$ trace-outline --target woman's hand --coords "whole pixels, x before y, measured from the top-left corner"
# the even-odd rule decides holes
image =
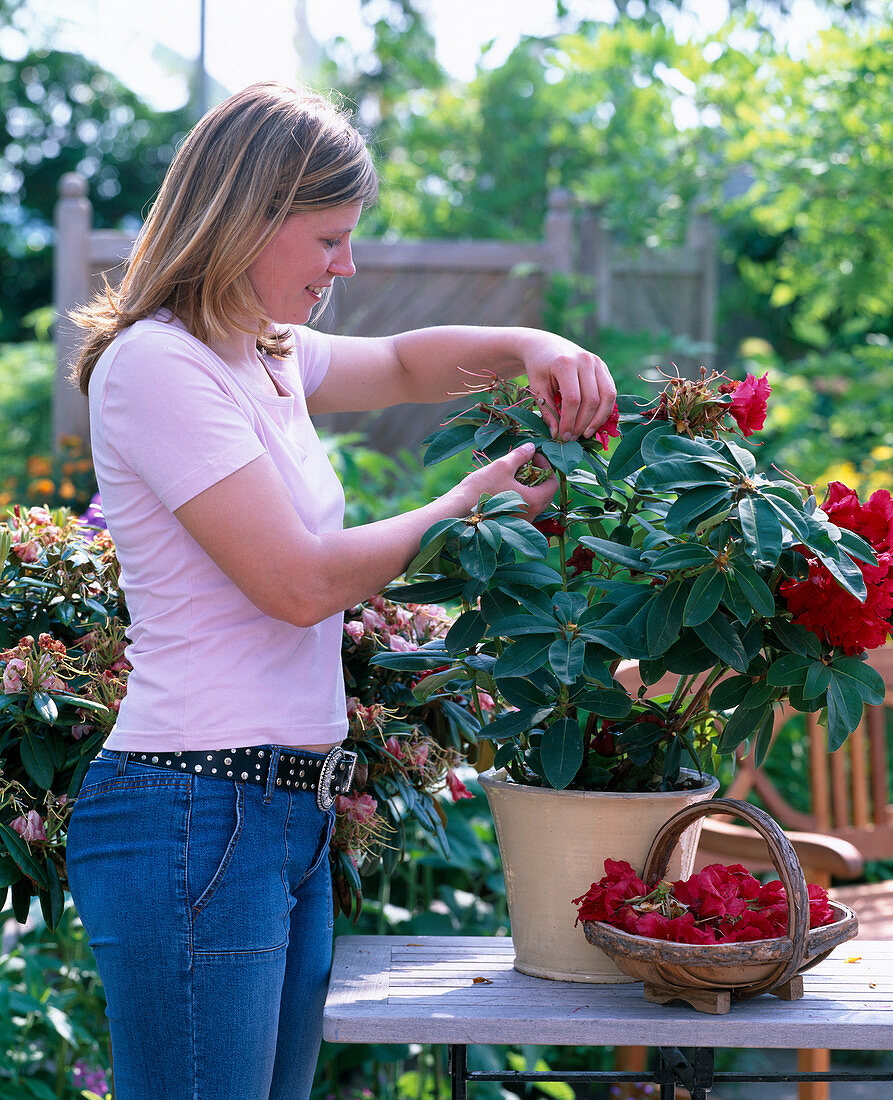
[[[461,502],[460,509],[466,514],[476,508],[482,493],[493,495],[506,491],[514,491],[522,497],[527,507],[526,513],[522,517],[532,522],[551,502],[558,488],[558,482],[554,473],[538,485],[529,485],[517,480],[516,476],[523,466],[532,460],[534,465],[543,470],[551,471],[551,467],[542,455],[534,453],[534,444],[528,443],[513,450],[506,455],[471,472],[446,497],[454,493]]]
[[[529,388],[539,398],[541,414],[555,437],[565,442],[580,437],[591,438],[610,416],[616,399],[616,388],[606,365],[599,357],[555,334],[526,329],[517,351],[527,375]]]

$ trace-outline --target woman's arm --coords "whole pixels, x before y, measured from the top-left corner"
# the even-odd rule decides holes
[[[471,514],[482,493],[494,494],[510,489],[520,493],[527,505],[527,517],[533,519],[546,507],[558,487],[554,476],[534,488],[515,481],[514,474],[532,456],[532,445],[526,445],[466,476],[458,485],[431,503],[401,515],[354,528],[317,535],[309,532],[295,512],[287,488],[268,455],[259,457],[176,509],[174,514],[212,560],[264,614],[307,627],[373,596],[400,574],[417,553],[422,535],[437,520]],[[537,465],[546,465],[537,455]]]
[[[566,440],[582,436],[591,437],[611,413],[617,392],[604,361],[560,336],[537,329],[464,326],[442,326],[378,338],[331,336],[332,358],[325,379],[307,401],[311,413],[372,410],[405,402],[428,403],[443,401],[463,390],[467,382],[485,381],[488,370],[503,379],[526,374],[531,390],[544,399],[543,416],[555,436]],[[560,394],[560,420],[552,412]]]

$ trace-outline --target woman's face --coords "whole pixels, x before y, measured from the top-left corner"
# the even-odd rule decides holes
[[[350,237],[358,222],[362,209],[361,204],[352,204],[289,216],[247,270],[248,278],[266,313],[275,322],[285,324],[304,324],[309,320],[312,310],[322,299],[323,291],[332,285],[335,276],[349,277],[356,273],[351,254]]]

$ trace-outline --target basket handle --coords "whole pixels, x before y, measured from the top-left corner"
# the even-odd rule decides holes
[[[792,955],[774,975],[748,990],[747,996],[781,985],[798,972],[806,954],[809,929],[809,899],[805,878],[796,853],[781,828],[766,812],[742,800],[727,798],[716,798],[683,808],[665,823],[655,837],[645,862],[642,878],[646,883],[663,878],[666,873],[670,857],[682,833],[695,821],[704,816],[727,814],[744,820],[756,830],[767,843],[772,861],[785,889],[788,912],[788,935],[793,945]]]

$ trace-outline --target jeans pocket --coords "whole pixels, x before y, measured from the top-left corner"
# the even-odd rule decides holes
[[[187,839],[187,889],[194,915],[200,913],[210,901],[223,881],[235,853],[243,829],[245,792],[243,784],[221,782],[217,780],[197,780],[194,788]]]

